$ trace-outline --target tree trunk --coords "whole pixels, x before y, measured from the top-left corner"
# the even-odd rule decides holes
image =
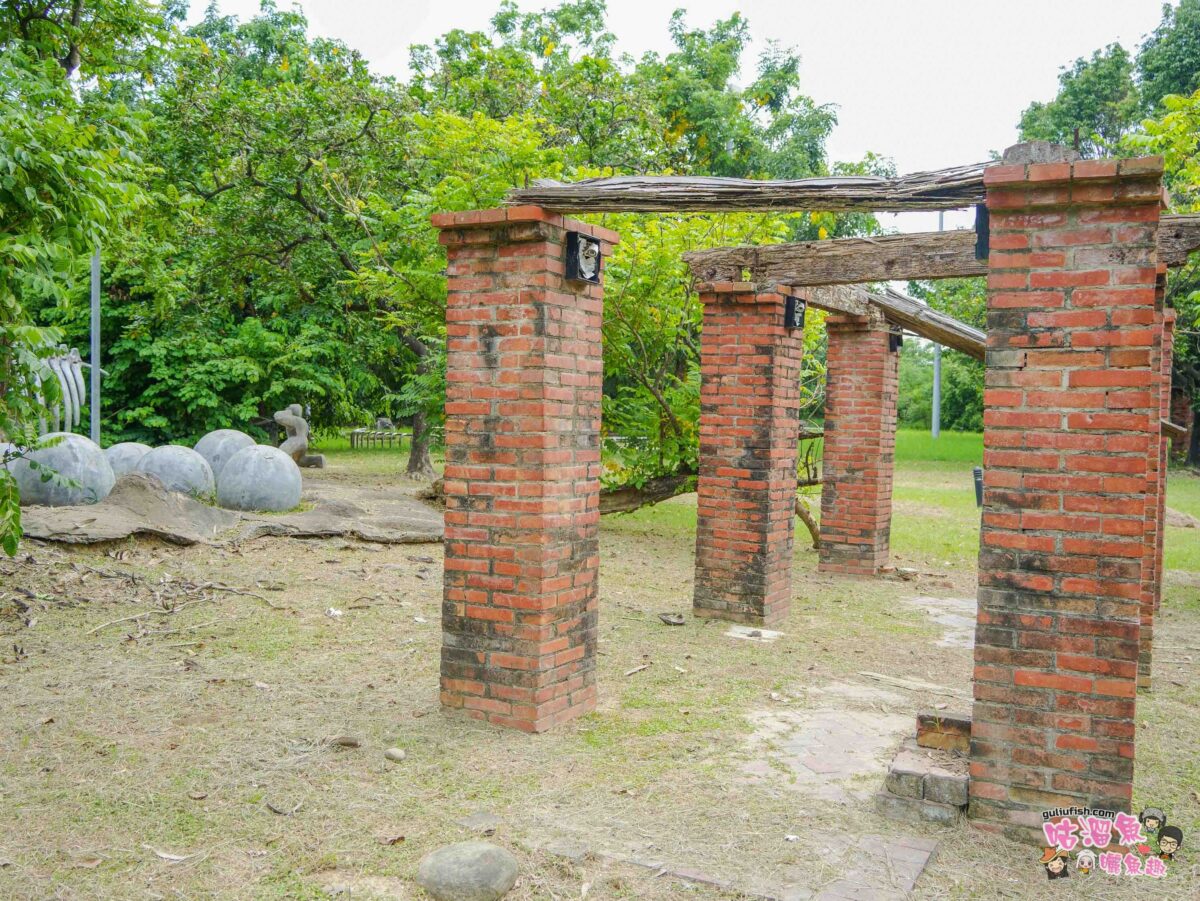
[[[430,432],[428,419],[424,411],[419,409],[412,415],[412,436],[409,456],[406,468],[405,477],[416,480],[432,480],[438,478],[430,457]],[[407,334],[401,334],[402,340],[418,358],[417,373],[422,376],[427,375],[430,356],[429,348],[417,338]]]
[[[812,540],[812,548],[819,551],[820,545],[820,531],[817,523],[807,505],[807,503],[803,497],[797,495],[795,501],[795,513],[804,523],[808,529]]]
[[[410,451],[405,474],[407,478],[418,480],[429,480],[436,479],[437,475],[430,458],[430,432],[425,412],[416,412],[412,418],[412,435]]]

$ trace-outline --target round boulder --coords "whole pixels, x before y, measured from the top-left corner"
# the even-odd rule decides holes
[[[122,442],[107,448],[104,452],[117,478],[135,470],[138,463],[152,448],[148,445],[136,442]]]
[[[150,474],[158,478],[168,490],[183,493],[199,498],[210,498],[215,491],[215,481],[209,463],[191,448],[179,445],[167,445],[155,448],[141,458],[136,467],[136,471]]]
[[[443,847],[428,854],[419,863],[416,881],[435,901],[495,901],[512,889],[518,874],[518,862],[510,852],[494,844],[478,841],[469,841]]]
[[[115,476],[104,452],[87,437],[70,433],[54,432],[39,439],[39,446],[60,438],[53,446],[42,446],[9,463],[8,467],[17,483],[22,505],[64,506],[96,503],[107,496],[115,483]]]
[[[301,502],[302,480],[298,466],[289,455],[277,448],[264,445],[254,445],[238,451],[228,459],[219,476],[217,498],[219,505],[227,508],[248,511],[280,512],[293,509]]]
[[[228,459],[241,450],[255,445],[254,439],[243,432],[232,429],[219,429],[204,435],[196,444],[194,449],[208,462],[215,478],[219,481],[221,471]]]

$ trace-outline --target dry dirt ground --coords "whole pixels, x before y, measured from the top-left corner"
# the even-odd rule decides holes
[[[18,559],[0,562],[0,898],[224,898],[423,898],[412,879],[420,856],[442,844],[487,832],[522,860],[514,899],[816,897],[852,877],[881,891],[859,897],[904,897],[889,842],[936,840],[937,850],[910,896],[920,898],[1200,898],[1200,693],[1194,660],[1200,652],[1200,575],[1172,573],[1157,638],[1156,691],[1140,700],[1136,804],[1160,805],[1185,831],[1185,851],[1167,882],[1094,876],[1047,884],[1036,850],[965,829],[894,823],[875,814],[870,798],[919,708],[966,709],[972,660],[959,620],[975,580],[971,566],[909,553],[903,562],[924,573],[911,581],[832,579],[815,573],[815,553],[797,541],[793,612],[774,642],[729,636],[726,625],[690,617],[695,500],[684,497],[653,511],[604,520],[603,534],[598,712],[544,736],[526,736],[441,712],[437,702],[441,545],[386,546],[339,539],[264,538],[235,545],[180,548],[145,539],[77,549],[29,541]],[[323,486],[402,486],[395,458],[380,456],[363,463],[340,457],[325,471],[305,475]],[[942,690],[911,692],[862,673],[926,681]],[[900,473],[898,487],[928,485],[930,475]],[[684,627],[663,625],[659,612],[688,612]],[[398,764],[383,759],[392,746],[408,752]],[[919,530],[923,512],[897,512]],[[361,740],[357,748],[330,741],[343,735]]]

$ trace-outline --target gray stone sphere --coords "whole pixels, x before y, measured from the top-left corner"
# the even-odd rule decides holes
[[[207,461],[193,449],[178,445],[168,445],[155,448],[141,458],[135,471],[151,474],[158,478],[167,489],[204,499],[211,498],[216,487],[212,471]]]
[[[215,478],[219,481],[220,473],[227,460],[242,449],[255,445],[254,439],[241,431],[230,429],[219,429],[204,435],[196,444],[194,449],[208,462]]]
[[[218,479],[218,502],[220,506],[236,510],[279,512],[293,509],[301,502],[302,480],[299,468],[290,456],[277,448],[263,445],[255,445],[238,451],[227,461]]]
[[[11,462],[8,467],[17,483],[22,505],[64,506],[97,503],[109,494],[115,482],[115,475],[103,451],[87,437],[70,433],[56,432],[44,436],[39,443],[58,438],[63,439],[53,446],[35,449],[25,456]],[[48,471],[53,471],[56,475],[44,482],[42,476]],[[31,465],[30,460],[39,465],[36,469]]]
[[[496,901],[512,889],[519,873],[518,861],[509,851],[496,845],[480,841],[468,841],[439,848],[426,855],[419,863],[416,881],[435,901]]]
[[[117,478],[135,470],[138,463],[152,448],[148,445],[136,442],[122,442],[107,448],[104,452]]]

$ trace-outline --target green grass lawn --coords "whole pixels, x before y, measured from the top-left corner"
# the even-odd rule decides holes
[[[898,430],[896,440],[895,509],[892,528],[892,549],[897,558],[944,564],[973,563],[978,551],[978,511],[975,506],[972,468],[982,463],[982,433],[943,433],[936,441],[925,430]],[[1165,568],[1200,572],[1200,533],[1197,529],[1167,528],[1164,552]],[[1200,518],[1200,475],[1176,467],[1168,473],[1167,506]]]
[[[893,494],[894,507],[891,547],[898,564],[946,568],[975,567],[979,543],[979,511],[975,503],[973,468],[983,463],[982,433],[944,432],[934,440],[927,430],[899,429],[896,438],[896,467]],[[322,436],[313,448],[356,469],[385,475],[401,470],[407,460],[408,442],[393,447],[350,449],[348,435]],[[695,504],[663,504],[623,517],[623,528],[658,533],[695,533]],[[1200,572],[1200,530],[1168,527],[1164,552],[1166,568]],[[1174,468],[1168,476],[1168,506],[1200,518],[1200,475]],[[797,526],[797,547],[807,547],[807,534],[802,525]],[[819,512],[819,487],[809,491],[810,505]],[[434,464],[440,468],[442,454],[434,451]]]
[[[943,432],[935,440],[927,430],[899,429],[896,435],[895,453],[897,461],[948,462],[964,464],[969,467],[982,465],[983,454],[982,433],[972,432]]]

